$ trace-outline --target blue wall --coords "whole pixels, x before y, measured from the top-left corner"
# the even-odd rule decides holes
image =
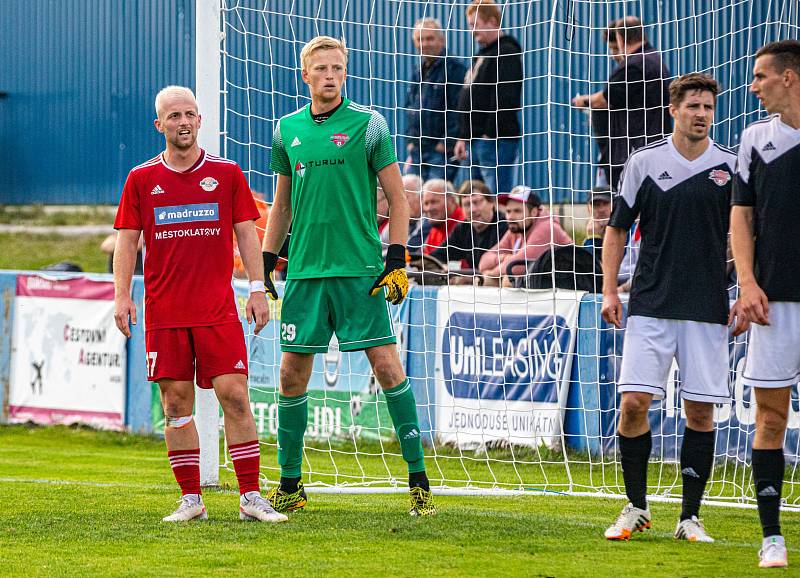
[[[194,2],[190,0],[112,0],[74,1],[30,0],[0,2],[3,32],[0,36],[0,91],[6,93],[0,104],[0,204],[32,202],[50,204],[85,203],[117,204],[129,168],[155,155],[164,142],[153,126],[155,93],[166,84],[194,84]]]
[[[0,203],[116,203],[128,169],[153,155],[163,144],[152,126],[154,93],[165,84],[194,84],[194,2],[190,0],[97,0],[93,2],[32,0],[25,2],[0,2],[4,33],[0,37],[0,109]],[[739,132],[757,113],[757,103],[746,91],[754,51],[764,42],[783,37],[797,37],[799,20],[797,0],[608,0],[504,0],[506,30],[518,38],[526,51],[523,126],[526,136],[522,152],[525,182],[557,202],[582,202],[585,190],[591,185],[589,161],[592,155],[585,115],[568,107],[572,95],[599,87],[608,74],[609,62],[599,31],[608,20],[627,14],[642,15],[654,44],[663,50],[672,73],[706,70],[716,75],[728,90],[720,98],[715,139],[734,146]],[[318,33],[344,37],[352,50],[347,95],[382,111],[398,135],[405,131],[403,103],[410,71],[417,61],[409,29],[420,16],[437,16],[447,30],[449,54],[467,59],[474,51],[463,17],[466,1],[431,0],[323,2],[241,0],[225,13],[225,42],[224,99],[229,112],[224,119],[224,152],[243,166],[254,188],[271,196],[272,176],[267,167],[274,119],[306,103],[306,93],[297,71],[300,46]]]

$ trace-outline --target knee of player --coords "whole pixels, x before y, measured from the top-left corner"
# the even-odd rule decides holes
[[[193,400],[183,396],[172,394],[164,394],[162,400],[163,409],[166,416],[183,416],[192,415],[193,411]]]
[[[249,400],[245,391],[240,394],[232,395],[219,399],[224,414],[227,419],[236,419],[248,417],[252,415]]]
[[[759,407],[757,417],[756,428],[760,430],[761,434],[770,437],[778,438],[783,436],[787,426],[788,416],[788,412],[780,411],[773,408],[765,408]]]
[[[380,385],[385,388],[391,388],[397,386],[406,378],[399,361],[388,357],[382,357],[374,362],[372,366],[373,371]]]
[[[291,396],[302,395],[305,391],[307,386],[307,382],[302,374],[293,368],[282,365],[280,369],[280,393],[284,395]]]
[[[650,397],[633,392],[623,394],[620,407],[621,419],[628,421],[637,421],[642,419],[646,419],[650,404]]]

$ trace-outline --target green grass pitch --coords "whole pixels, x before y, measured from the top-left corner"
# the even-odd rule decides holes
[[[178,496],[161,440],[151,438],[78,429],[0,426],[0,576],[405,576],[421,578],[440,576],[753,576],[767,573],[756,568],[760,535],[756,511],[708,506],[703,511],[707,527],[718,542],[710,545],[678,542],[671,537],[679,510],[676,504],[653,503],[654,529],[627,543],[608,543],[601,534],[623,505],[621,500],[556,496],[480,497],[438,496],[438,516],[421,519],[407,517],[407,497],[401,494],[375,495],[311,494],[308,510],[292,515],[288,524],[274,525],[239,522],[236,493],[229,490],[204,492],[210,521],[180,525],[165,525],[159,520],[173,509]],[[790,562],[800,569],[800,514],[784,512],[782,521],[790,551]],[[223,470],[223,486],[235,483],[231,474]],[[264,461],[275,460],[267,447]]]

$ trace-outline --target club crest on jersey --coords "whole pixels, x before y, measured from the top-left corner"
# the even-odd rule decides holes
[[[304,165],[299,161],[298,161],[295,166],[295,172],[299,178],[303,178],[305,171],[305,165]]]
[[[338,133],[331,136],[330,139],[337,147],[342,147],[349,139],[349,135],[341,133]]]
[[[711,170],[708,178],[713,181],[716,185],[721,186],[725,185],[731,180],[731,176],[729,172],[725,170],[719,169]]]
[[[206,177],[201,180],[199,184],[205,191],[210,192],[216,189],[219,183],[212,177]]]

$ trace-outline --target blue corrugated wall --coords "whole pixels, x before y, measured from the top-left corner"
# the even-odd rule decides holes
[[[0,2],[4,31],[0,38],[0,92],[7,95],[0,103],[0,203],[116,203],[128,169],[153,154],[163,143],[152,127],[154,92],[167,83],[194,84],[194,2],[190,0],[109,0],[77,1],[31,0],[27,2]],[[571,109],[568,102],[575,93],[598,89],[608,73],[609,63],[599,32],[608,20],[630,13],[643,17],[654,45],[663,50],[670,69],[677,74],[698,70],[712,71],[728,90],[719,101],[715,139],[733,146],[740,131],[757,113],[756,101],[746,91],[754,51],[767,40],[798,36],[798,4],[796,0],[609,0],[501,0],[507,31],[518,38],[526,51],[523,123],[525,134],[522,153],[525,181],[556,202],[581,201],[590,183],[588,131],[584,115]],[[474,49],[464,19],[465,0],[353,0],[347,1],[225,0],[224,105],[224,152],[242,165],[255,189],[271,194],[272,178],[267,167],[274,119],[306,103],[306,92],[297,72],[301,44],[319,33],[345,37],[351,50],[347,93],[352,99],[378,107],[399,135],[405,130],[403,103],[410,71],[417,60],[409,31],[418,17],[434,16],[447,28],[448,54],[467,59]]]
[[[6,94],[0,101],[0,203],[44,203],[48,204],[101,203],[117,203],[128,169],[154,155],[164,141],[153,127],[153,100],[156,90],[167,84],[194,84],[194,0],[31,0],[0,2],[0,17],[3,23],[0,46],[0,91]]]

